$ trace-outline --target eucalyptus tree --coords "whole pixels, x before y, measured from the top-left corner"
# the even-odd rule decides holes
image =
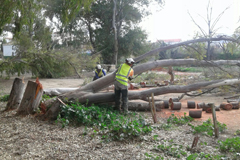
[[[60,17],[62,28],[68,24],[74,17],[78,13],[80,9],[85,8],[91,4],[91,0],[73,0],[63,1],[56,0],[52,1],[30,0],[14,0],[10,1],[6,0],[5,3],[1,1],[0,4],[4,4],[5,7],[7,6],[6,11],[11,10],[11,19],[1,24],[5,31],[13,32],[14,41],[14,45],[17,46],[17,55],[11,59],[7,59],[1,62],[0,63],[0,71],[6,71],[7,74],[12,74],[16,72],[20,74],[26,71],[31,71],[35,76],[46,77],[52,77],[67,76],[72,72],[70,68],[74,68],[72,61],[78,59],[77,55],[67,54],[70,52],[65,50],[55,52],[51,50],[53,45],[52,36],[52,28],[48,24],[46,18],[43,14],[48,11],[55,17]],[[54,7],[59,9],[59,13],[58,10],[47,10],[48,8],[54,9]],[[9,2],[14,2],[12,7],[10,6]],[[52,6],[47,5],[49,2]],[[58,5],[60,2],[60,6]]]
[[[3,27],[7,24],[10,23],[14,14],[13,10],[16,8],[16,2],[13,0],[3,0],[1,1],[0,2],[0,33],[1,35],[3,31]]]
[[[76,30],[80,32],[80,34],[84,31],[79,31],[80,28],[81,30],[81,22],[76,21],[76,16],[80,14],[84,14],[89,8],[91,4],[94,0],[43,0],[44,7],[45,11],[44,10],[44,15],[49,18],[54,26],[60,34],[61,35],[62,43],[66,44],[65,45],[65,46],[72,45],[68,42],[72,43],[73,39],[73,38],[78,39],[76,37],[79,33],[76,34]]]
[[[137,25],[141,22],[142,18],[150,14],[150,10],[147,9],[147,7],[156,0],[120,0],[116,1],[112,0],[96,0],[91,6],[90,10],[78,19],[84,22],[89,33],[89,40],[93,48],[93,54],[100,53],[102,56],[104,63],[111,64],[116,64],[117,60],[120,61],[122,57],[130,56],[131,55],[135,56],[143,53],[148,50],[146,40],[148,35]],[[163,1],[157,1],[160,6],[162,5]]]

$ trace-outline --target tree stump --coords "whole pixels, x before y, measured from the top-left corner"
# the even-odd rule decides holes
[[[39,105],[42,98],[43,90],[39,84],[31,81],[28,81],[27,87],[26,88],[20,105],[17,112],[17,115],[23,115],[34,114],[37,110]]]
[[[16,77],[13,83],[12,89],[10,93],[9,99],[7,104],[6,107],[5,111],[16,109],[18,108],[21,102],[25,88],[25,83],[21,80],[23,79],[17,78]]]

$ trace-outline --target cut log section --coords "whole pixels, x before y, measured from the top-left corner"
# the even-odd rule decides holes
[[[193,109],[195,110],[192,109],[190,110],[189,111],[189,116],[193,118],[201,118],[202,116],[202,109]]]
[[[196,106],[194,101],[187,101],[187,107],[190,108],[195,108]]]
[[[170,98],[168,102],[168,106],[173,110],[172,108],[174,105],[173,105],[173,102],[179,102],[179,99],[178,98]],[[176,110],[180,110],[181,109],[181,106],[180,106],[180,109],[177,109],[177,108],[179,108],[178,103],[176,103],[177,106],[175,106]],[[178,107],[176,108],[176,107]]]
[[[206,106],[204,102],[200,102],[202,103],[197,103],[197,109],[203,109],[201,110],[205,111]]]
[[[230,103],[221,103],[220,106],[221,109],[227,110],[231,110],[233,107],[234,106]]]
[[[212,113],[212,108],[211,107],[207,107],[206,109],[206,113]]]
[[[167,100],[162,101],[164,102],[164,108],[169,108],[169,101]]]
[[[232,106],[232,109],[239,109],[239,102],[231,102]]]
[[[181,110],[181,102],[172,102],[170,105],[171,110]]]
[[[25,88],[25,84],[22,79],[18,78],[15,78],[13,84],[12,89],[10,93],[9,99],[7,104],[6,107],[5,111],[9,110],[16,109],[18,108],[21,102]]]

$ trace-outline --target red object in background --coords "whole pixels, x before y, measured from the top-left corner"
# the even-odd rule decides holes
[[[134,88],[134,86],[130,83],[129,82],[130,85],[128,89],[131,90],[135,89]]]
[[[43,89],[42,85],[39,81],[39,80],[38,76],[36,79],[37,87],[35,95],[35,100],[38,93],[40,89],[41,91]]]

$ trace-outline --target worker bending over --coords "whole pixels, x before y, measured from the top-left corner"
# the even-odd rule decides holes
[[[106,71],[105,73],[104,69],[101,68],[101,65],[97,65],[95,71],[95,75],[93,79],[94,82],[95,80],[100,78],[106,75]]]
[[[115,85],[115,109],[120,111],[121,112],[122,110],[123,108],[124,113],[127,113],[128,111],[128,80],[130,80],[131,81],[134,74],[132,67],[135,62],[132,58],[127,58],[125,63],[120,66],[117,71],[115,78],[114,87]],[[122,109],[121,108],[121,99],[122,101]]]

